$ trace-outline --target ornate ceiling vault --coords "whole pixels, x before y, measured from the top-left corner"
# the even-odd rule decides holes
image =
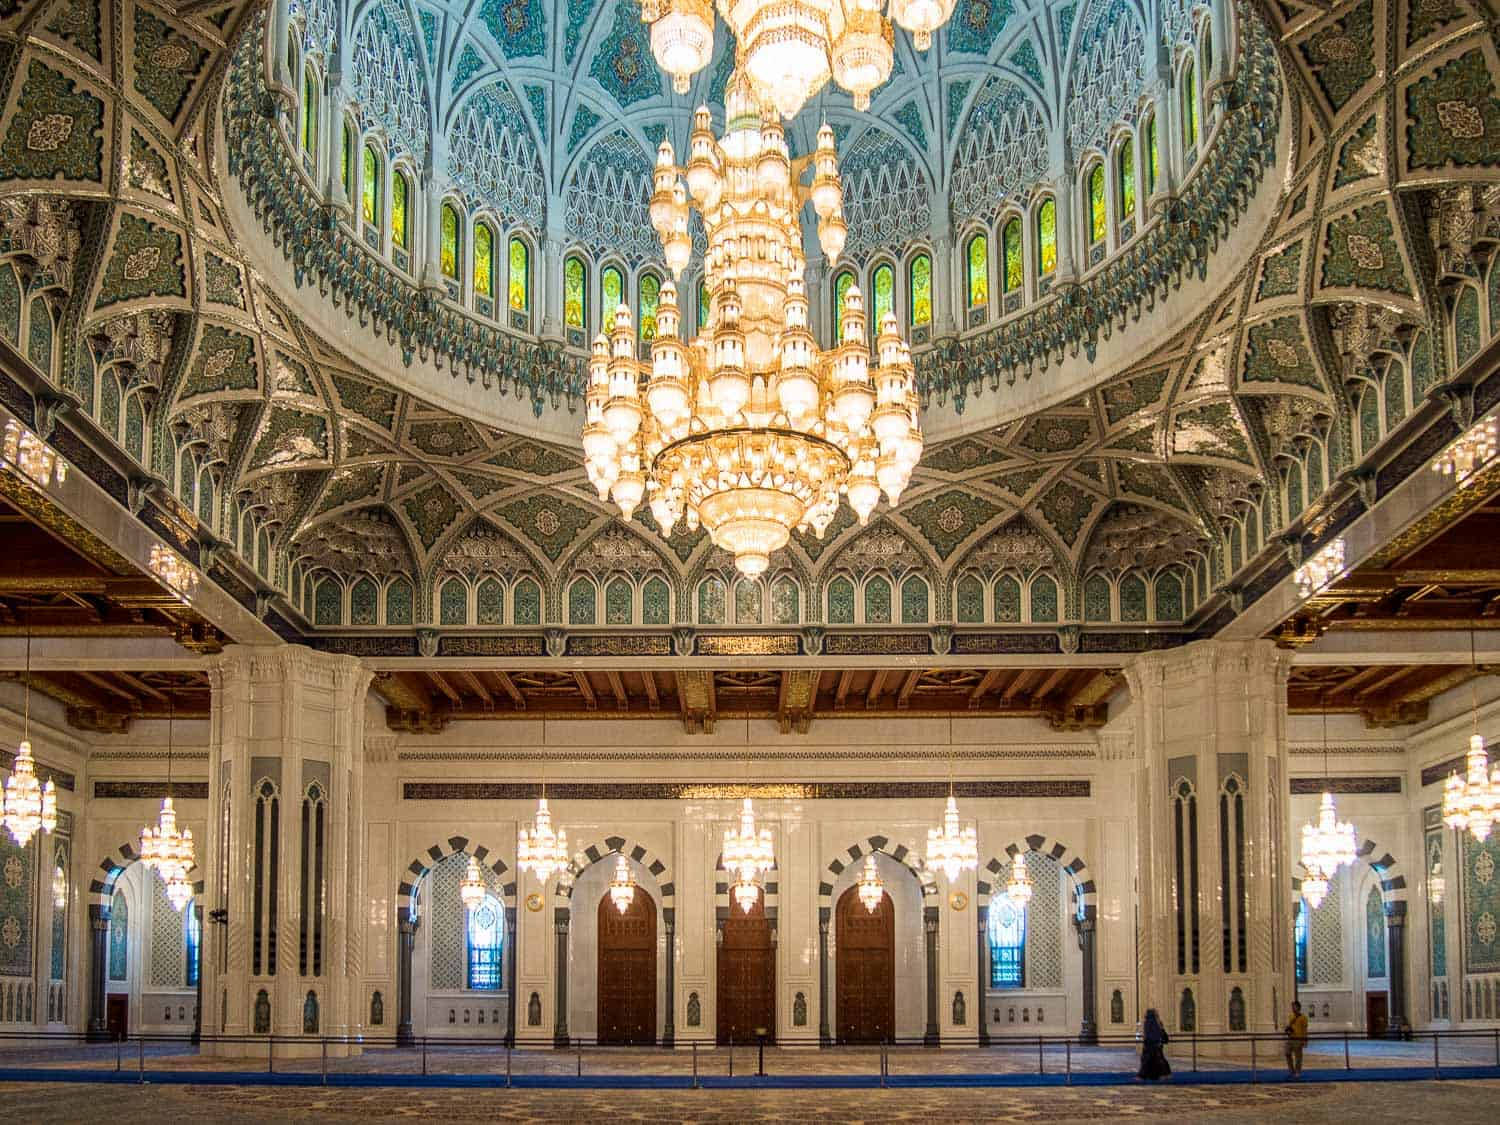
[[[578,351],[538,298],[526,327],[480,318],[367,251],[301,175],[292,146],[296,90],[265,90],[264,53],[274,11],[257,4],[12,0],[0,15],[0,340],[5,405],[47,431],[70,460],[285,636],[364,655],[880,654],[1137,651],[1215,630],[1500,397],[1491,373],[1500,313],[1500,76],[1489,0],[1350,0],[1337,4],[1244,4],[1233,9],[1238,76],[1205,90],[1204,157],[1130,239],[1009,318],[934,320],[922,370],[930,408],[963,436],[929,448],[898,510],[864,528],[837,521],[823,540],[797,537],[761,583],[740,583],[702,535],[659,539],[644,512],[625,525],[586,486],[577,452],[434,407],[312,330],[298,310],[318,301],[407,358],[443,360],[437,378],[485,385],[496,402],[567,419]],[[723,49],[686,100],[653,67],[627,3],[304,1],[292,5],[302,42],[341,43],[362,126],[378,131],[390,159],[411,157],[419,195],[442,158],[457,195],[537,246],[536,285],[556,284],[564,248],[634,269],[654,251],[630,247],[627,174],[667,134],[681,147],[690,106],[723,88]],[[851,262],[862,271],[920,248],[956,259],[961,232],[1049,191],[1074,195],[1090,157],[1157,100],[1157,58],[1176,59],[1209,5],[964,0],[929,56],[905,54],[867,116],[832,98],[798,120],[805,133],[825,114],[841,133],[850,192]],[[1090,388],[1095,345],[1134,324],[1147,332],[1195,276],[1216,293],[1106,382]],[[998,427],[979,420],[983,395],[1013,379],[1055,389],[1089,390]],[[1414,603],[1456,605],[1463,579],[1349,599],[1393,617]],[[1275,176],[1279,202],[1267,229],[1245,233],[1234,218],[1261,176]],[[274,292],[246,247],[287,255],[304,287]],[[484,709],[483,693],[457,683],[420,685],[443,706]],[[1256,245],[1246,268],[1221,277],[1215,253],[1239,236]],[[949,316],[961,298],[955,260],[935,271]],[[258,211],[260,227],[231,228],[229,192]],[[58,610],[3,602],[14,621]],[[1141,100],[1113,102],[1126,74]],[[1288,157],[1266,167],[1279,129]],[[504,708],[503,685],[477,681]]]

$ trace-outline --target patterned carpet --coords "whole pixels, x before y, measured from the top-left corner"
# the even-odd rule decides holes
[[[0,1121],[95,1121],[107,1116],[110,1125],[159,1125],[164,1119],[210,1119],[216,1122],[283,1122],[295,1119],[386,1121],[421,1119],[444,1121],[576,1121],[716,1123],[833,1120],[841,1122],[969,1121],[1066,1123],[1129,1119],[1160,1121],[1295,1121],[1297,1125],[1374,1125],[1423,1119],[1454,1125],[1493,1121],[1500,1082],[1449,1082],[1429,1083],[1173,1088],[826,1091],[488,1091],[383,1089],[349,1090],[225,1087],[80,1086],[18,1083],[0,1087]]]

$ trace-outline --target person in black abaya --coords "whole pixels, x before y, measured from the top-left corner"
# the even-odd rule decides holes
[[[1145,1015],[1142,1032],[1143,1045],[1138,1079],[1155,1081],[1171,1075],[1171,1069],[1166,1057],[1164,1048],[1170,1040],[1155,1009],[1148,1009]]]

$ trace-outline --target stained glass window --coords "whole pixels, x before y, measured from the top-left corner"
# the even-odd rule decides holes
[[[930,324],[932,316],[932,299],[931,286],[932,280],[931,259],[925,252],[913,258],[909,266],[910,312],[910,324],[915,327]]]
[[[373,147],[368,144],[364,147],[362,161],[361,209],[364,221],[378,227],[381,221],[380,210],[380,182],[381,162]]]
[[[607,333],[611,330],[615,313],[618,306],[623,303],[624,295],[623,276],[615,266],[606,266],[602,272],[601,277],[602,299],[602,319],[601,330]]]
[[[976,234],[969,241],[966,249],[967,287],[968,307],[972,309],[986,307],[988,303],[988,247],[986,235]]]
[[[513,236],[509,242],[508,251],[509,273],[509,304],[512,309],[524,312],[529,310],[529,248],[524,240]]]
[[[1205,76],[1212,78],[1213,52],[1211,28],[1211,21],[1205,20],[1199,32],[1202,40],[1202,57]]]
[[[1056,235],[1056,201],[1048,197],[1038,209],[1036,218],[1038,265],[1039,274],[1045,276],[1055,271],[1057,258]]]
[[[1305,903],[1299,901],[1295,908],[1294,936],[1295,958],[1295,975],[1297,984],[1309,984],[1308,965],[1308,909]]]
[[[1191,148],[1197,141],[1199,124],[1197,90],[1194,66],[1190,62],[1184,69],[1182,78],[1183,139],[1185,148]]]
[[[486,895],[475,910],[465,912],[467,956],[467,987],[471,990],[498,990],[501,986],[502,940],[503,935],[502,922],[504,914],[499,902],[493,895]]]
[[[1088,181],[1088,208],[1091,244],[1100,242],[1107,236],[1107,217],[1105,183],[1105,171],[1102,164],[1096,164],[1090,173]]]
[[[494,272],[493,231],[486,222],[478,222],[475,227],[474,238],[473,271],[473,285],[475,295],[493,299],[495,286]]]
[[[394,244],[403,249],[409,249],[410,215],[410,182],[406,173],[398,169],[393,176],[392,187],[393,191],[392,206],[392,236]]]
[[[882,264],[875,269],[872,278],[874,304],[870,327],[872,334],[878,334],[885,314],[894,311],[894,269],[888,264]]]
[[[440,224],[440,262],[442,274],[447,278],[458,279],[459,247],[459,236],[460,224],[457,210],[451,203],[445,202],[442,206]]]
[[[346,197],[351,193],[352,187],[353,158],[354,146],[354,132],[352,126],[346,120],[342,129],[342,145],[340,157],[340,181]]]
[[[710,319],[710,302],[708,290],[704,282],[700,279],[697,284],[697,303],[698,313],[697,328],[700,335],[708,330]]]
[[[1147,189],[1148,195],[1155,192],[1159,173],[1159,153],[1156,121],[1154,115],[1147,122],[1145,134],[1146,143]]]
[[[1003,289],[1006,293],[1020,291],[1024,283],[1024,265],[1021,222],[1019,217],[1012,217],[1005,225],[1002,232],[1002,248],[1004,259],[1004,268],[1002,281]]]
[[[990,966],[990,987],[998,989],[1016,989],[1025,987],[1025,966],[1026,908],[1019,907],[1003,896],[994,896],[991,901],[989,916]]]
[[[638,291],[638,318],[639,338],[643,341],[653,341],[657,336],[657,312],[660,290],[660,281],[655,274],[647,272],[641,275]]]
[[[185,911],[185,983],[190,989],[198,984],[200,968],[201,926],[197,905],[190,901]]]
[[[316,75],[309,66],[304,73],[301,137],[301,144],[304,151],[311,153],[316,152],[318,113],[318,95]]]
[[[566,327],[581,330],[585,328],[586,306],[587,272],[584,262],[579,257],[569,257],[564,263],[564,319]]]
[[[843,329],[842,330],[845,297],[848,291],[855,281],[852,272],[844,271],[835,276],[833,288],[833,304],[834,334],[835,342],[842,341]]]
[[[1117,218],[1123,222],[1133,217],[1136,203],[1136,191],[1133,138],[1127,136],[1121,143],[1117,151],[1117,167],[1118,185],[1117,196]]]

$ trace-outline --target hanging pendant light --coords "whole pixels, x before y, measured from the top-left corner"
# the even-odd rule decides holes
[[[1011,867],[1011,873],[1006,885],[1005,895],[1017,908],[1024,908],[1030,901],[1033,894],[1033,884],[1026,865],[1024,854],[1018,852],[1014,858]]]
[[[963,872],[976,870],[978,862],[977,834],[973,824],[961,828],[954,790],[952,756],[952,721],[950,717],[949,722],[949,791],[942,826],[928,830],[926,863],[929,868],[941,868],[950,884]]]
[[[746,915],[751,912],[760,896],[762,889],[759,882],[754,879],[737,878],[731,887],[731,894],[736,903]]]
[[[3,823],[17,846],[23,848],[38,831],[52,832],[56,828],[57,818],[55,784],[50,777],[44,784],[38,781],[29,735],[30,670],[31,639],[28,631],[26,646],[26,665],[23,712],[23,738],[19,744],[10,775],[5,784],[3,803]]]
[[[167,881],[165,894],[174,911],[181,913],[193,898],[193,887],[184,874],[176,873]]]
[[[1475,649],[1475,634],[1471,627],[1471,701],[1472,731],[1466,756],[1464,777],[1452,772],[1445,783],[1443,798],[1443,821],[1447,827],[1460,831],[1468,830],[1478,843],[1486,840],[1496,819],[1500,817],[1500,764],[1492,771],[1484,740],[1478,731],[1477,682],[1479,674]]]
[[[1301,861],[1309,876],[1302,883],[1303,896],[1314,910],[1320,906],[1339,867],[1354,863],[1357,853],[1357,836],[1351,822],[1338,821],[1335,803],[1330,789],[1326,785],[1321,796],[1317,820],[1303,825]],[[1325,763],[1325,781],[1327,776],[1327,719],[1326,700],[1322,700],[1323,742]]]
[[[611,901],[621,915],[625,914],[634,900],[636,889],[636,884],[629,863],[623,854],[619,853],[614,874],[609,883],[608,888]]]
[[[874,852],[867,856],[863,869],[856,882],[857,893],[860,901],[869,913],[875,913],[884,896],[884,885],[877,866]]]
[[[733,876],[732,893],[736,902],[746,914],[750,912],[759,896],[763,876],[775,867],[775,858],[771,830],[767,827],[758,828],[752,798],[747,795],[743,799],[737,826],[726,828],[723,835],[722,864],[725,870]],[[750,785],[749,719],[745,727],[745,768],[747,793]]]
[[[195,852],[191,829],[179,830],[172,795],[173,739],[173,714],[169,705],[168,728],[169,747],[167,793],[163,799],[157,824],[145,826],[140,835],[140,860],[166,883],[170,896],[174,883],[180,884],[176,893],[183,900],[181,905],[174,901],[174,906],[180,911],[191,896],[191,887],[186,878],[188,873],[194,866]],[[187,888],[186,898],[182,898],[182,886]]]
[[[459,885],[459,896],[466,910],[473,911],[481,905],[487,893],[487,888],[477,857],[469,856],[466,871]]]
[[[551,814],[546,796],[545,755],[545,718],[543,721],[544,770],[542,780],[542,791],[532,829],[521,829],[518,838],[518,868],[522,871],[531,871],[544,886],[553,875],[565,869],[569,861],[565,829],[553,831]]]

